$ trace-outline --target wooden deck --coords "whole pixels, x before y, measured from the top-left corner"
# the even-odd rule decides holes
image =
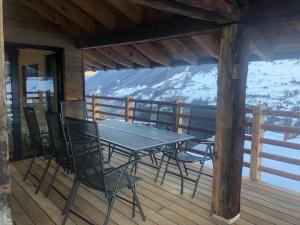
[[[164,185],[154,184],[153,182],[155,170],[148,166],[140,165],[138,174],[144,178],[138,185],[138,194],[147,218],[146,222],[142,221],[138,212],[135,218],[131,218],[131,209],[127,202],[120,201],[116,201],[109,224],[114,225],[118,224],[121,225],[140,224],[151,225],[157,224],[166,225],[186,225],[205,224],[205,225],[222,224],[210,217],[211,192],[212,180],[210,177],[203,176],[195,199],[191,199],[192,183],[186,182],[183,196],[179,194],[179,178],[168,174],[165,181]],[[64,198],[55,190],[56,189],[66,196],[72,184],[72,176],[68,175],[63,172],[60,173],[48,198],[44,197],[44,193],[34,194],[36,180],[32,175],[25,183],[22,180],[29,161],[27,160],[15,162],[10,164],[12,191],[12,201],[13,217],[15,225],[22,225],[37,224],[48,225],[61,224],[62,219],[61,210],[65,202]],[[279,224],[281,225],[300,224],[300,194],[267,185],[260,182],[255,182],[245,179],[242,186],[241,217],[235,224],[244,225],[260,225]],[[72,209],[95,224],[102,224],[103,222],[107,207],[103,194],[82,186],[76,199]],[[71,213],[67,224],[72,225],[76,224],[81,225],[88,224],[83,220]],[[41,168],[45,166],[45,162],[39,158],[37,162],[34,166],[34,171],[39,177],[41,174]],[[116,154],[112,160],[112,164],[120,164],[126,160],[124,157]],[[53,175],[54,169],[54,162],[49,172]],[[125,191],[124,196],[131,196],[129,192]],[[42,188],[42,192],[45,190],[46,184]],[[49,181],[50,176],[46,177]]]

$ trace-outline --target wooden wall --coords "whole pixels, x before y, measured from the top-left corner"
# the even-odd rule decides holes
[[[84,88],[82,65],[82,50],[75,48],[75,40],[66,34],[57,26],[41,16],[22,3],[22,0],[4,0],[4,36],[5,42],[11,42],[43,46],[64,48],[64,60],[65,98],[68,100],[82,99],[84,96],[83,92]]]

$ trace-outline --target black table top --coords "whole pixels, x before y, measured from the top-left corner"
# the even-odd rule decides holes
[[[171,144],[176,143],[182,142],[193,139],[194,137],[189,135],[183,134],[178,134],[178,133],[156,128],[151,126],[147,126],[142,124],[134,124],[116,120],[103,120],[98,123],[99,132],[101,140],[105,141],[112,144],[125,148],[132,151],[137,151],[148,150],[153,148]]]

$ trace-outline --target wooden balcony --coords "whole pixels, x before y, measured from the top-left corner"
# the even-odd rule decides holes
[[[138,194],[147,218],[146,222],[142,221],[138,212],[135,218],[131,218],[131,206],[121,200],[116,201],[109,224],[116,225],[116,224],[123,225],[135,224],[192,225],[199,224],[204,225],[223,224],[219,221],[216,221],[210,217],[211,201],[212,178],[207,176],[202,176],[195,199],[191,199],[192,183],[185,181],[184,195],[180,195],[179,191],[180,187],[180,179],[168,173],[165,182],[162,186],[153,182],[156,170],[141,163],[137,174],[144,179],[138,184]],[[13,219],[15,225],[40,224],[61,224],[62,218],[61,210],[65,202],[64,196],[67,196],[69,190],[72,184],[73,177],[61,170],[54,184],[54,187],[47,198],[43,194],[47,185],[45,182],[39,194],[34,194],[36,182],[36,178],[30,174],[28,181],[23,182],[23,177],[30,160],[24,160],[22,161],[14,162],[10,164],[12,188],[12,199]],[[300,218],[300,194],[244,178],[242,184],[241,211],[241,218],[234,223],[241,225],[261,225],[278,224],[282,225],[299,224]],[[107,207],[103,194],[82,186],[79,191],[72,210],[76,213],[88,220],[93,224],[102,224],[106,213]],[[33,169],[37,177],[41,175],[45,163],[42,159],[38,159]],[[88,223],[72,213],[71,213],[67,224],[78,224],[83,225]],[[127,158],[118,154],[114,154],[111,164],[114,165],[124,163]],[[49,173],[54,174],[54,162]],[[132,196],[126,191],[121,195],[126,196]],[[210,169],[206,168],[206,173],[211,173]],[[142,160],[148,161],[147,156]],[[47,181],[51,178],[47,175]],[[189,175],[193,176],[192,171]]]

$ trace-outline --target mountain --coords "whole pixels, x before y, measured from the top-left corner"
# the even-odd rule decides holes
[[[123,97],[128,95],[144,99],[167,100],[172,100],[181,99],[186,102],[198,102],[206,104],[216,104],[217,86],[217,66],[213,64],[205,65],[182,66],[166,68],[140,69],[134,69],[103,71],[99,71],[95,76],[86,78],[86,94],[100,93],[102,95]],[[253,105],[264,104],[274,109],[299,111],[300,101],[300,60],[279,60],[271,62],[251,62],[249,65],[246,105]]]

